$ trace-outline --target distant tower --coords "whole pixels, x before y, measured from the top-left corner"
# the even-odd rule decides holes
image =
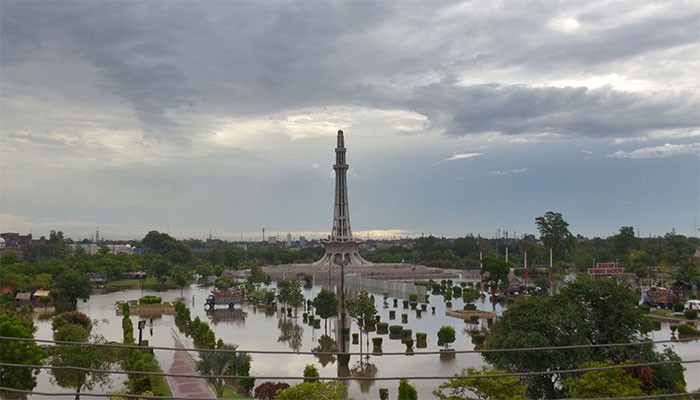
[[[292,236],[291,233],[288,233],[286,239],[286,247],[289,248],[291,247],[292,240]]]
[[[99,228],[100,227],[97,227],[95,237],[95,242],[99,242],[100,241]]]
[[[335,195],[333,224],[330,239],[321,243],[327,249],[324,257],[320,260],[314,263],[314,265],[371,265],[373,264],[363,259],[359,253],[359,245],[363,242],[360,240],[353,239],[350,224],[348,200],[347,187],[347,171],[349,166],[346,162],[346,149],[344,145],[344,140],[343,131],[339,130],[337,134],[336,161],[333,167],[336,176],[335,185]]]

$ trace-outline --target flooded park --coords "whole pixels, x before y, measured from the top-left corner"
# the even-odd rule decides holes
[[[192,318],[198,317],[210,325],[216,336],[228,344],[238,345],[240,350],[258,350],[288,352],[329,352],[338,351],[339,324],[336,318],[329,318],[327,330],[322,319],[319,329],[303,321],[303,306],[295,317],[289,317],[278,308],[261,307],[245,302],[234,310],[205,311],[205,300],[213,287],[192,285],[182,290],[154,291],[136,289],[93,295],[88,302],[80,302],[77,309],[98,323],[93,331],[111,341],[122,342],[121,316],[115,311],[117,302],[137,299],[146,295],[158,295],[165,301],[182,301],[190,310]],[[447,356],[441,354],[383,355],[372,353],[372,337],[383,337],[382,352],[387,353],[396,352],[405,353],[406,347],[396,335],[378,334],[375,330],[360,342],[349,341],[349,352],[371,351],[362,357],[352,354],[348,368],[339,367],[336,357],[327,355],[297,354],[252,354],[250,376],[301,376],[306,365],[313,364],[322,377],[348,376],[353,377],[407,377],[416,388],[420,398],[432,398],[432,393],[442,381],[409,379],[413,376],[451,376],[465,368],[486,365],[479,353],[456,354]],[[443,326],[452,326],[456,332],[456,339],[451,348],[457,350],[472,350],[479,347],[472,342],[470,330],[489,330],[489,321],[483,317],[476,322],[468,321],[446,315],[446,311],[463,309],[464,303],[461,297],[454,297],[450,308],[441,295],[426,294],[427,302],[426,312],[416,310],[403,306],[403,300],[408,300],[408,294],[398,292],[388,293],[385,288],[358,287],[356,282],[345,282],[349,298],[353,298],[361,288],[373,294],[380,321],[412,330],[413,338],[417,332],[427,333],[427,341],[421,347],[414,346],[414,352],[439,351],[443,346],[438,345],[437,331]],[[195,348],[192,339],[179,330],[175,322],[175,315],[163,315],[151,316],[132,315],[132,319],[147,320],[142,338],[152,346]],[[389,388],[390,399],[397,397],[398,380],[351,380],[346,383],[348,397],[373,399],[378,397],[378,388]],[[684,360],[700,359],[700,340],[668,344]],[[700,389],[700,364],[685,364],[685,376],[689,391]],[[489,295],[485,294],[475,302],[477,309],[500,315],[506,306],[505,302],[491,304]],[[52,340],[51,318],[35,317],[37,339]],[[41,370],[36,391],[51,392],[64,391],[53,384],[47,370]],[[175,351],[155,350],[155,356],[164,371],[170,371]],[[661,329],[650,332],[647,337],[652,340],[667,340],[673,337],[668,323],[661,323]],[[102,389],[106,392],[122,389],[126,380],[125,375],[112,375],[110,385]],[[313,285],[302,290],[306,301],[313,299],[320,290],[329,285]],[[297,384],[300,380],[268,379],[257,379],[256,386],[268,380]],[[348,318],[352,333],[359,333],[357,325]],[[402,314],[407,314],[407,322],[402,322]],[[198,356],[196,352],[190,352],[195,360]],[[30,398],[43,398],[35,395]]]

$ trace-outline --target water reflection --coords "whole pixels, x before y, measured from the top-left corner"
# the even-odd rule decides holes
[[[357,377],[372,378],[376,376],[378,372],[378,369],[376,365],[367,361],[360,360],[354,365],[350,371],[352,377]],[[373,380],[358,380],[361,392],[367,393],[373,385],[375,381]]]
[[[230,324],[234,324],[244,326],[246,318],[248,313],[244,311],[239,309],[233,310],[216,310],[207,312],[207,315],[211,321],[214,325],[218,325],[219,323]]]
[[[301,349],[304,331],[303,327],[298,325],[296,319],[292,318],[283,317],[278,320],[278,327],[280,330],[280,335],[277,340],[279,343],[287,343],[292,350],[297,351]]]
[[[322,335],[318,341],[318,346],[310,350],[313,352],[338,352],[338,346],[335,340],[333,340],[330,336],[326,335]],[[324,368],[327,364],[335,362],[336,357],[332,355],[316,354],[315,355]]]

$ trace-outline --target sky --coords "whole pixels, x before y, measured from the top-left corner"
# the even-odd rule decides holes
[[[76,239],[90,237],[99,226],[101,236],[114,239],[142,238],[152,228],[182,238],[261,239],[263,227],[268,234],[325,237],[332,229],[334,138],[338,129],[345,131],[351,223],[355,236],[381,238],[427,235],[454,237],[472,233],[490,237],[506,229],[511,236],[537,232],[535,218],[549,211],[561,212],[574,234],[605,237],[616,233],[621,226],[634,226],[641,236],[677,233],[697,236],[700,219],[700,7],[697,1],[528,1],[402,2],[392,1],[72,2],[0,1],[0,230],[47,236],[52,228]]]

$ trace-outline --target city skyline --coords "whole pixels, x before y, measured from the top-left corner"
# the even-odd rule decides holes
[[[328,236],[333,192],[332,147],[337,129],[344,129],[352,155],[348,178],[355,233],[358,238],[429,235],[456,237],[471,233],[491,236],[499,229],[536,234],[535,218],[549,211],[561,212],[572,233],[590,237],[614,235],[621,226],[634,226],[644,236],[675,232],[695,236],[700,220],[700,86],[697,78],[700,6],[693,2],[572,2],[545,8],[529,2],[508,5],[489,2],[379,3],[109,3],[1,1],[0,5],[0,230],[45,235],[53,228],[75,238],[91,236],[98,225],[105,238],[138,239],[154,228],[180,238],[215,236],[229,240],[261,238],[261,228],[313,238]]]

